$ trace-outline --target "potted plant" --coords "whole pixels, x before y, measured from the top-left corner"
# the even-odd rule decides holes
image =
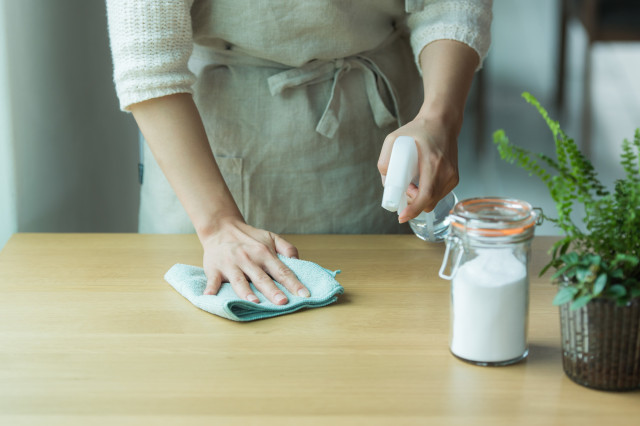
[[[509,142],[503,130],[494,132],[494,141],[502,158],[521,167],[539,178],[546,184],[557,210],[557,218],[545,217],[561,229],[563,237],[550,248],[551,260],[541,271],[540,276],[549,268],[555,269],[552,279],[559,287],[553,303],[560,307],[563,360],[564,372],[574,381],[585,386],[606,390],[631,390],[640,388],[640,174],[639,169],[640,129],[636,130],[633,142],[623,141],[620,162],[624,171],[624,177],[617,180],[612,191],[601,183],[591,162],[581,153],[573,139],[569,138],[532,95],[523,92],[523,97],[538,110],[551,130],[555,143],[555,158],[539,153],[532,153]],[[582,221],[574,220],[578,212]]]

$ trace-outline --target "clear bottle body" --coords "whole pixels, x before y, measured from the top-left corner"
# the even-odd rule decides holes
[[[433,211],[429,213],[423,212],[417,217],[409,221],[410,227],[416,236],[425,241],[436,242],[440,242],[444,240],[448,234],[450,222],[449,215],[450,212],[458,200],[454,193],[450,192],[437,204]]]

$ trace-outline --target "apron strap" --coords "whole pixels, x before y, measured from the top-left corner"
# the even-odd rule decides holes
[[[214,64],[241,65],[245,66],[268,67],[282,70],[267,79],[269,89],[272,96],[277,96],[286,90],[320,83],[331,80],[332,84],[330,98],[316,128],[317,132],[329,138],[334,136],[340,124],[341,90],[339,82],[341,77],[350,70],[361,70],[363,74],[367,97],[376,125],[381,128],[395,122],[401,126],[397,97],[390,81],[374,61],[363,55],[357,55],[331,60],[313,60],[299,67],[291,68],[279,63],[226,50],[222,51],[205,46],[195,44],[189,63],[189,69],[197,76],[207,65]],[[366,54],[375,53],[389,46],[400,35],[397,30],[389,36],[381,45],[370,51]],[[389,111],[383,100],[380,87],[390,95],[394,112]]]
[[[376,125],[381,128],[395,122],[399,125],[398,102],[391,83],[381,70],[371,59],[361,56],[355,56],[329,61],[314,60],[300,67],[287,70],[274,75],[268,78],[268,82],[270,93],[275,96],[280,94],[287,89],[315,84],[333,79],[330,98],[316,128],[317,132],[328,138],[333,138],[340,124],[341,93],[339,87],[339,80],[345,73],[353,69],[358,69],[363,72],[367,96]],[[395,114],[389,111],[384,102],[378,86],[379,80],[391,96]]]

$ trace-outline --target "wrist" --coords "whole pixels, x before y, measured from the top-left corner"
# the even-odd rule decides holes
[[[460,132],[462,125],[464,112],[464,108],[452,103],[443,100],[439,100],[425,100],[421,108],[416,117],[416,120],[426,123],[436,124],[455,132],[456,136]]]
[[[197,235],[202,244],[207,240],[219,233],[224,228],[236,226],[239,224],[245,224],[244,220],[240,214],[235,214],[232,213],[228,214],[223,214],[210,217],[205,220],[198,221],[194,221],[194,227]]]

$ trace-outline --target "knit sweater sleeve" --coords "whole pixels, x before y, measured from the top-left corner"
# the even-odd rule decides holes
[[[490,32],[492,17],[492,0],[423,0],[424,5],[414,12],[408,15],[407,23],[411,33],[411,44],[419,69],[420,67],[419,56],[425,46],[436,40],[443,39],[456,40],[469,46],[476,51],[480,59],[477,69],[480,69],[489,49],[491,39]]]
[[[193,48],[193,39],[190,10],[193,0],[106,0],[109,35],[114,68],[113,73],[116,90],[120,103],[120,108],[126,111],[135,103],[176,93],[193,93],[191,87],[196,78],[189,70],[187,64]]]

